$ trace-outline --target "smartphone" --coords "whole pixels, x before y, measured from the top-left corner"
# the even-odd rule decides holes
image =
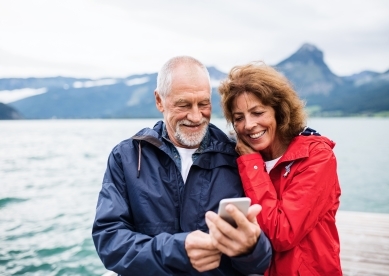
[[[251,203],[251,199],[247,197],[240,197],[238,198],[228,198],[222,199],[219,203],[218,215],[233,226],[235,227],[237,226],[233,218],[229,215],[225,209],[226,205],[228,204],[232,204],[234,205],[246,216],[248,212],[248,209]]]

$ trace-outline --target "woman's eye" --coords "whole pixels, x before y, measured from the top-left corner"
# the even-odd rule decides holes
[[[254,112],[255,117],[256,116],[259,116],[263,114],[265,112]]]
[[[233,121],[235,122],[238,122],[242,120],[242,117],[237,117],[236,119],[235,117]]]

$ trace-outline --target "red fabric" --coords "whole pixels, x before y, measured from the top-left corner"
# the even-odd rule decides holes
[[[262,205],[262,210],[257,218],[262,230],[266,233],[273,246],[273,256],[272,263],[265,275],[332,275],[342,275],[340,260],[340,251],[339,238],[335,222],[335,216],[339,206],[340,188],[337,175],[337,162],[332,149],[336,144],[322,136],[298,136],[292,141],[287,150],[268,175],[266,171],[264,161],[259,153],[244,155],[237,159],[240,174],[246,195],[251,198],[252,202]],[[294,160],[289,173],[285,174],[287,170],[285,166],[290,165]]]

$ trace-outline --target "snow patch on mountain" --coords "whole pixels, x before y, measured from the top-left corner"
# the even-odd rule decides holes
[[[138,85],[141,84],[146,83],[151,79],[148,77],[140,77],[142,78],[137,78],[131,79],[126,81],[125,84],[128,86]]]
[[[0,91],[0,102],[5,103],[5,104],[20,100],[29,97],[45,93],[47,92],[47,88],[41,88],[37,89],[31,88],[21,88],[23,89],[5,90]]]
[[[74,82],[73,84],[73,88],[87,88],[99,86],[112,85],[117,83],[117,80],[115,79],[100,79],[98,80],[89,80],[84,82],[78,81]]]

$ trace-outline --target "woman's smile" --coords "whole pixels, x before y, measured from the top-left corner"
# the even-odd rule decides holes
[[[249,134],[249,137],[252,139],[257,139],[263,136],[266,132],[266,130],[263,130],[263,131],[253,134]]]

